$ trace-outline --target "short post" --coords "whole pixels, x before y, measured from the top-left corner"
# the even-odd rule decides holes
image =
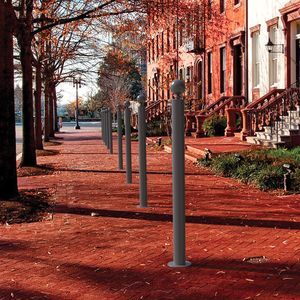
[[[105,143],[105,138],[106,140],[105,133],[105,109],[103,109],[102,112],[101,120],[102,130],[102,138],[104,145]]]
[[[176,80],[172,82],[171,89],[176,98],[172,100],[172,165],[173,181],[172,185],[173,195],[173,261],[168,263],[168,267],[186,267],[192,264],[186,260],[185,247],[185,153],[184,134],[185,136],[184,127],[184,102],[182,96],[185,90],[185,83],[181,80]]]
[[[138,103],[139,101],[138,114],[138,132],[139,154],[139,179],[140,191],[139,195],[140,201],[139,207],[144,208],[148,206],[147,199],[147,173],[146,168],[147,170],[146,157],[146,133],[145,110],[145,96],[141,94],[137,98]]]
[[[112,113],[111,109],[108,109],[108,124],[109,134],[108,147],[110,151],[110,154],[113,154],[113,146],[112,129]]]
[[[106,146],[108,150],[109,148],[109,120],[108,111],[108,107],[106,110],[106,118],[105,116],[106,124]]]
[[[103,144],[105,140],[105,135],[104,120],[104,109],[102,109],[101,112],[101,133]]]
[[[103,121],[104,135],[104,144],[106,145],[107,134],[106,127],[106,107],[103,111]]]
[[[131,116],[130,108],[130,103],[128,100],[125,104],[125,113],[124,117],[125,121],[125,130],[126,150],[126,180],[128,184],[131,184],[132,182],[132,169],[131,150],[131,126],[130,122]]]
[[[119,170],[123,170],[123,153],[122,136],[123,136],[122,129],[122,114],[121,107],[122,106],[118,105],[117,110],[117,124],[118,142],[118,168]]]

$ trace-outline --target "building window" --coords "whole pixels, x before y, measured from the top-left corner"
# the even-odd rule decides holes
[[[161,35],[161,54],[164,55],[164,32],[162,32]]]
[[[225,11],[225,0],[220,0],[220,13],[226,12]]]
[[[170,50],[170,31],[168,27],[167,32],[167,36],[166,51],[169,52]]]
[[[224,93],[225,91],[225,87],[226,69],[226,49],[227,48],[223,47],[221,48],[220,49],[220,93]]]
[[[209,52],[207,55],[207,60],[208,66],[207,64],[208,76],[208,94],[211,94],[212,92],[212,52]]]
[[[208,4],[207,4],[208,6],[207,13],[209,21],[212,17],[212,0],[208,0]]]
[[[183,26],[183,22],[181,21],[180,21],[179,26],[179,46],[182,46],[183,44],[183,30],[184,32],[183,28],[184,30]]]
[[[170,89],[170,75],[168,72],[167,77],[167,99],[170,99],[171,98]]]
[[[148,82],[148,95],[150,102],[152,100],[151,85],[151,79],[149,79]]]
[[[177,49],[177,34],[176,27],[177,26],[173,25],[173,50]]]
[[[154,77],[152,80],[152,101],[155,101],[155,89],[156,85]]]
[[[270,86],[273,86],[277,84],[278,82],[278,54],[276,53],[269,53],[269,65],[270,67],[269,72],[270,82]],[[273,26],[270,28],[269,35],[270,39],[274,44],[278,44],[278,30],[277,26]]]
[[[184,79],[183,70],[184,69],[180,69],[179,72],[179,79],[182,80]]]
[[[157,35],[156,38],[156,56],[158,59],[159,55],[159,35]]]
[[[154,61],[155,57],[155,41],[156,40],[152,39],[152,44],[151,42],[152,46],[152,61]]]
[[[164,100],[165,98],[165,91],[166,87],[164,83],[164,78],[165,78],[162,73],[161,80],[161,99]]]
[[[148,61],[150,64],[151,60],[151,43],[149,43],[148,46],[148,54],[147,52],[148,57]]]
[[[259,46],[259,32],[255,32],[252,36],[252,55],[253,81],[253,87],[258,87],[260,83],[260,65]]]

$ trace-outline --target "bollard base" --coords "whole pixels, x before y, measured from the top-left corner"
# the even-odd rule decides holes
[[[139,205],[136,207],[141,208],[148,208],[148,205],[144,206],[146,205]]]
[[[77,124],[74,128],[74,129],[79,130],[80,128],[79,124],[78,126]]]
[[[172,268],[178,268],[176,267],[180,268],[184,267],[188,267],[192,265],[191,262],[187,261],[186,260],[184,265],[179,265],[177,264],[173,261],[172,261],[167,264],[167,265]]]

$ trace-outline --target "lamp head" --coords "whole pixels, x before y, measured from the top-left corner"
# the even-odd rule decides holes
[[[266,45],[267,50],[270,54],[272,52],[274,45],[274,44],[269,37],[268,43]]]

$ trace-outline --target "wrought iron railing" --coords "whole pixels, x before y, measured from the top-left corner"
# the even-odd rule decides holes
[[[300,104],[300,90],[299,83],[295,83],[285,90],[281,90],[281,92],[276,94],[276,96],[271,98],[267,101],[259,103],[259,105],[249,105],[244,111],[248,124],[246,124],[246,128],[248,132],[248,135],[255,135],[255,132],[262,131],[266,125],[271,127],[271,135],[275,134],[278,142],[279,136],[279,131],[284,128],[284,124],[289,124],[287,129],[291,129],[292,123],[292,112],[297,111],[296,109]],[[298,116],[300,116],[298,110]],[[288,114],[289,110],[291,112]]]

